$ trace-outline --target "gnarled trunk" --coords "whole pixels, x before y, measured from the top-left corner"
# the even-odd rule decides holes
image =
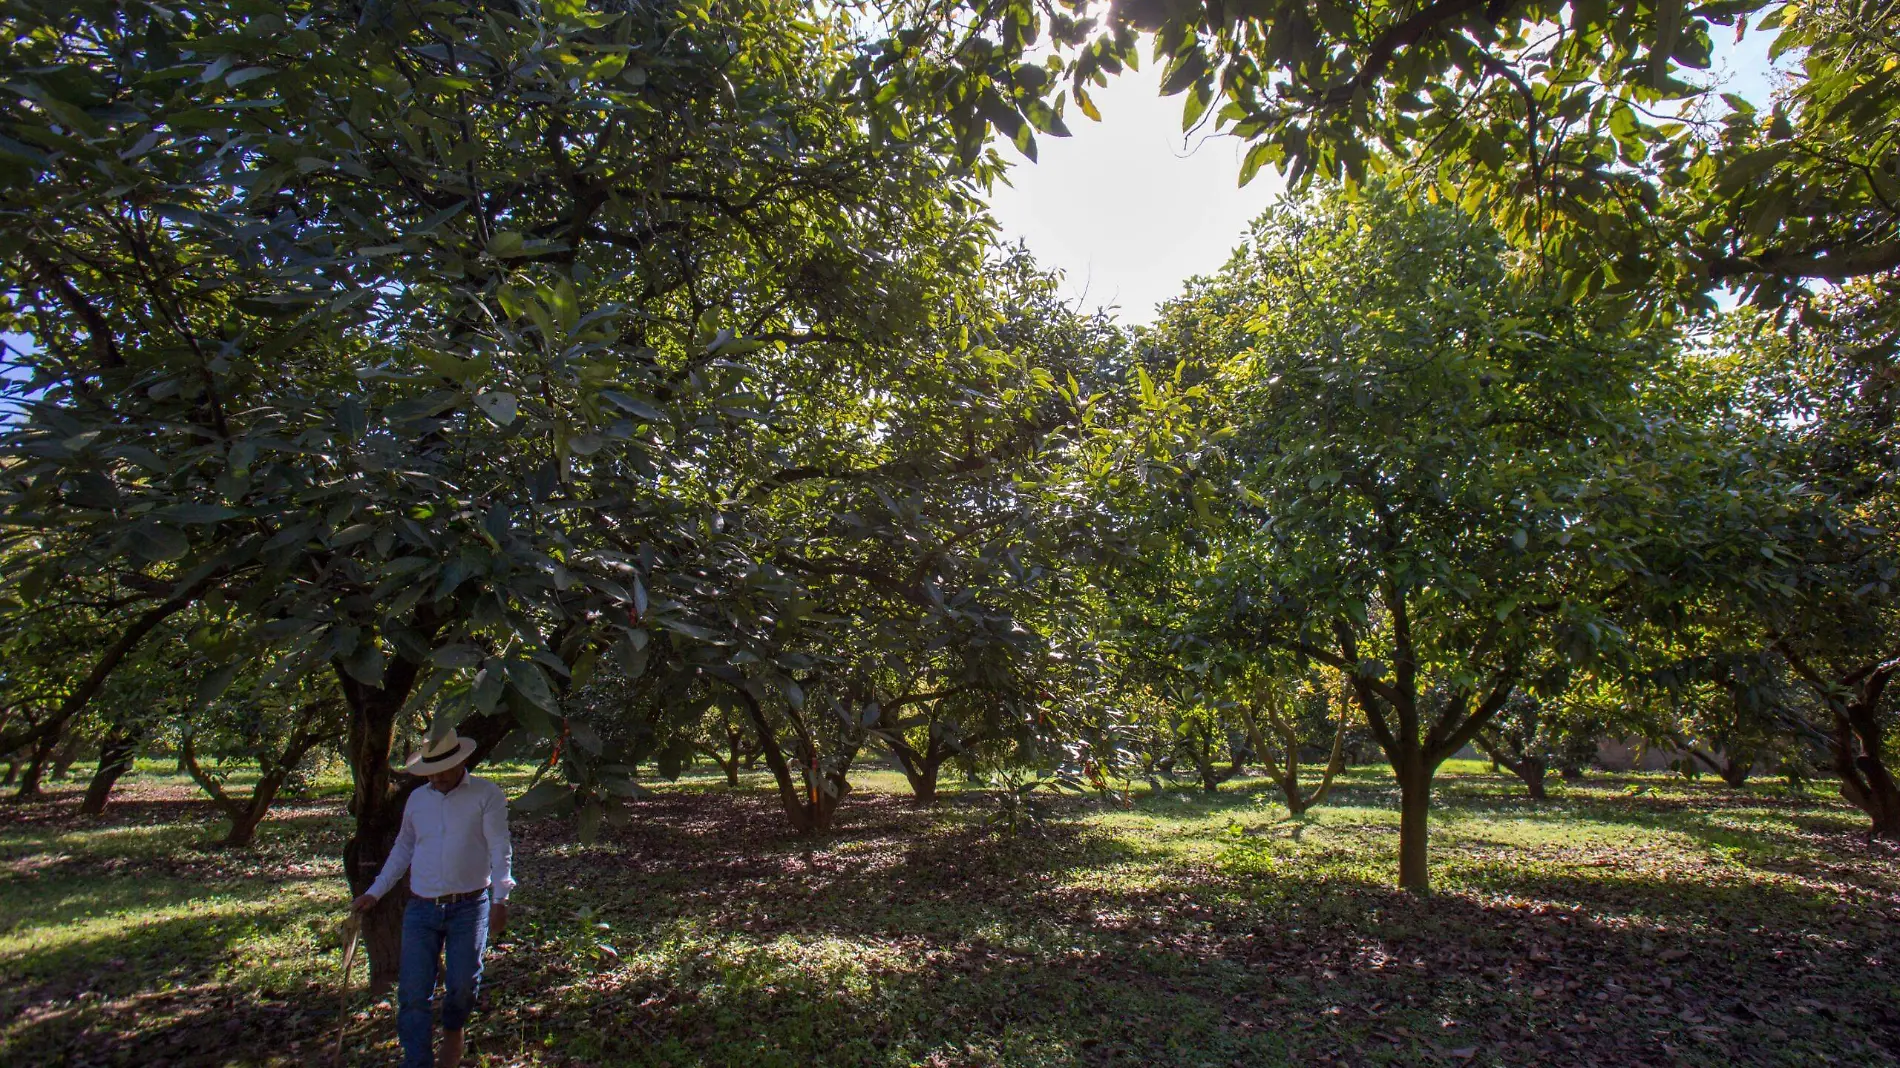
[[[1506,765],[1526,786],[1528,796],[1533,800],[1543,800],[1547,798],[1546,780],[1547,774],[1547,762],[1542,756],[1529,756],[1515,763]]]
[[[1880,733],[1872,712],[1849,708],[1850,714],[1838,720],[1832,747],[1833,765],[1840,779],[1843,798],[1867,814],[1871,822],[1870,833],[1877,837],[1900,841],[1900,787],[1880,756]],[[1865,731],[1857,730],[1857,718]]]
[[[718,746],[708,743],[698,743],[694,745],[695,750],[705,755],[719,767],[724,775],[728,786],[734,789],[740,785],[739,775],[742,757],[743,732],[736,728],[728,727],[725,750],[723,754]]]
[[[98,766],[88,785],[80,810],[82,814],[95,816],[103,814],[112,792],[120,778],[133,767],[137,752],[146,732],[145,726],[127,728],[114,728],[102,743]]]
[[[792,764],[757,699],[741,686],[737,691],[755,727],[763,756],[777,783],[782,808],[794,832],[812,837],[828,832],[832,825],[838,805],[850,791],[847,774],[856,750],[845,753],[836,768],[821,768],[808,733],[800,729],[793,753],[799,765],[795,778]]]
[[[923,752],[919,752],[894,731],[884,736],[886,742],[913,792],[913,803],[919,806],[933,805],[936,798],[943,766],[960,755],[970,753],[976,748],[993,740],[996,735],[980,730],[971,735],[952,740],[941,733],[934,726]],[[975,781],[972,765],[970,779]]]
[[[938,778],[943,760],[949,754],[938,747],[937,740],[933,738],[922,753],[900,740],[888,739],[887,745],[913,792],[912,803],[921,807],[933,804],[937,793]]]
[[[1474,740],[1479,749],[1485,753],[1495,768],[1501,767],[1508,770],[1526,785],[1528,796],[1533,800],[1543,800],[1547,798],[1546,779],[1548,772],[1548,760],[1543,754],[1526,752],[1513,755],[1501,739],[1486,732],[1481,731]]]
[[[1835,728],[1831,738],[1831,764],[1840,781],[1841,796],[1867,814],[1871,820],[1870,835],[1900,841],[1900,787],[1885,762],[1884,726],[1879,715],[1885,690],[1900,666],[1900,655],[1857,668],[1833,685],[1787,642],[1778,640],[1776,647],[1832,712]],[[1839,695],[1844,688],[1851,695],[1844,699]]]
[[[241,801],[228,795],[217,781],[204,772],[195,759],[192,736],[186,732],[181,745],[181,758],[186,764],[190,775],[225,812],[231,821],[231,826],[219,845],[225,847],[247,847],[254,841],[257,830],[283,786],[299,765],[308,751],[322,740],[322,734],[305,729],[321,714],[321,706],[310,706],[300,718],[296,730],[282,752],[274,758],[260,757],[260,777],[247,798]]]

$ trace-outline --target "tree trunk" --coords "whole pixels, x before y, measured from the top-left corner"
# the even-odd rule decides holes
[[[1514,761],[1508,759],[1499,761],[1526,785],[1528,795],[1531,800],[1543,800],[1547,798],[1546,784],[1547,770],[1547,763],[1544,758],[1537,756],[1527,756]]]
[[[349,708],[350,720],[345,755],[352,774],[353,791],[349,809],[356,823],[343,851],[344,868],[352,899],[366,892],[381,870],[398,834],[408,794],[423,780],[413,779],[399,785],[390,763],[394,724],[418,676],[417,666],[397,657],[389,663],[380,686],[370,687],[356,680],[339,667],[338,676]],[[397,980],[400,967],[402,914],[406,904],[408,882],[406,876],[364,916],[362,937],[370,961],[370,991],[379,996]]]
[[[231,826],[225,837],[219,844],[225,847],[243,848],[252,845],[262,820],[267,814],[284,783],[295,766],[294,762],[260,778],[247,804],[236,807],[231,814]]]
[[[799,781],[795,780],[791,764],[759,702],[748,690],[738,686],[737,691],[753,722],[763,755],[779,788],[781,805],[795,833],[808,836],[823,834],[831,828],[837,806],[850,791],[847,774],[856,750],[844,753],[838,768],[821,771],[808,733],[801,729],[796,739]]]
[[[49,778],[56,783],[66,781],[71,765],[76,762],[84,741],[78,732],[69,732],[65,741],[55,749],[50,760]]]
[[[114,728],[101,745],[98,767],[90,781],[80,809],[81,815],[102,816],[114,787],[121,777],[133,767],[137,752],[145,734],[145,727]]]
[[[745,732],[729,725],[726,729],[726,751],[720,754],[720,747],[709,741],[705,743],[693,743],[693,750],[706,755],[726,777],[726,785],[736,790],[739,785],[739,763],[745,752]]]
[[[1428,817],[1432,784],[1432,773],[1416,753],[1397,770],[1401,791],[1400,854],[1399,884],[1402,890],[1421,895],[1430,893],[1428,858]]]
[[[1528,757],[1514,771],[1526,784],[1529,797],[1534,800],[1545,800],[1547,795],[1545,782],[1547,773],[1546,763],[1542,758]]]
[[[1845,716],[1837,716],[1837,730],[1832,747],[1835,769],[1840,778],[1842,797],[1867,814],[1871,821],[1870,833],[1874,836],[1900,841],[1900,790],[1880,755],[1881,732],[1874,711],[1851,704]]]
[[[913,800],[916,805],[928,807],[934,804],[937,794],[941,758],[926,757],[916,776],[910,778],[910,784],[913,790]]]
[[[1299,739],[1297,727],[1272,709],[1266,709],[1272,726],[1280,738],[1285,757],[1284,766],[1273,757],[1255,715],[1244,706],[1237,707],[1247,740],[1257,759],[1285,796],[1290,815],[1297,817],[1326,800],[1335,778],[1344,767],[1346,734],[1350,721],[1347,716],[1348,706],[1342,705],[1339,724],[1321,781],[1310,795],[1304,792],[1300,780]]]
[[[253,842],[259,826],[284,786],[309,751],[323,740],[322,734],[314,731],[300,731],[291,738],[271,769],[261,776],[246,804],[232,811],[232,825],[221,845],[233,847],[247,847]],[[304,723],[313,722],[314,716],[322,714],[320,709],[314,706],[305,713]]]
[[[937,792],[940,768],[950,753],[933,738],[926,751],[920,754],[905,743],[891,741],[887,744],[913,792],[912,804],[922,808],[934,804]]]
[[[820,788],[816,791],[815,804],[811,819],[811,827],[816,834],[827,834],[832,828],[836,812],[843,799],[851,789],[841,775],[827,775],[824,780],[824,785],[829,785],[831,789]]]
[[[1696,747],[1679,743],[1679,748],[1685,749],[1691,756],[1714,772],[1730,787],[1739,789],[1744,786],[1753,768],[1754,758],[1752,754],[1738,755],[1725,752],[1720,760]]]
[[[33,749],[15,794],[16,801],[35,799],[42,796],[41,783],[48,762],[60,739],[60,732],[54,732],[42,736]]]
[[[1481,731],[1474,738],[1474,743],[1490,759],[1494,771],[1501,767],[1508,770],[1526,784],[1528,796],[1533,800],[1547,799],[1546,780],[1549,762],[1545,756],[1532,753],[1513,757],[1501,738],[1489,735]]]
[[[1884,692],[1900,663],[1892,659],[1857,670],[1840,682],[1853,686],[1853,698],[1843,702],[1836,695],[1837,691],[1784,640],[1776,646],[1833,713],[1835,729],[1830,745],[1833,767],[1840,780],[1842,797],[1868,814],[1872,823],[1870,835],[1900,841],[1900,788],[1884,762],[1885,738],[1879,712]]]
[[[1900,842],[1900,790],[1896,790],[1894,780],[1890,777],[1882,777],[1867,794],[1868,802],[1861,807],[1869,813],[1872,822],[1871,835]]]
[[[1217,768],[1211,759],[1207,758],[1197,747],[1189,752],[1194,763],[1198,780],[1203,792],[1211,794],[1218,792],[1219,781]]]
[[[694,749],[714,762],[724,775],[729,788],[739,786],[738,761],[736,754],[730,756],[724,755],[716,745],[695,743]]]
[[[812,833],[811,814],[805,804],[775,732],[767,719],[763,708],[753,694],[742,687],[735,687],[753,723],[760,743],[761,751],[778,788],[782,808],[795,833],[803,835]]]

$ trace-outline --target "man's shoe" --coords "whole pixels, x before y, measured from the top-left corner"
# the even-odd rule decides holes
[[[444,1031],[436,1061],[437,1068],[459,1068],[464,1050],[464,1033],[460,1031],[448,1032]]]

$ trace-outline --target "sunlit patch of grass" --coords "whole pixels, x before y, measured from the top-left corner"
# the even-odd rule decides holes
[[[83,854],[93,858],[134,858],[167,855],[202,844],[206,837],[207,826],[185,823],[142,825],[112,825],[44,830],[38,828],[0,831],[0,858],[29,853]]]
[[[104,884],[62,881],[52,886],[0,886],[0,911],[14,918],[0,937],[0,969],[16,981],[47,981],[75,975],[88,976],[93,989],[123,992],[156,975],[162,987],[214,977],[227,980],[242,976],[257,985],[308,977],[321,968],[314,959],[323,927],[311,923],[324,913],[336,914],[343,893],[333,880],[302,880],[273,884],[237,884],[213,888],[185,880],[146,879]]]
[[[584,847],[559,823],[520,824],[518,915],[491,959],[490,1007],[475,1021],[474,1049],[492,1065],[911,1065],[1306,1064],[1328,1057],[1356,1064],[1815,1063],[1894,1064],[1880,1007],[1900,996],[1881,967],[1900,941],[1878,918],[1900,891],[1894,868],[1852,848],[1857,817],[1829,799],[1684,783],[1666,776],[1593,776],[1531,803],[1516,780],[1475,763],[1441,777],[1432,826],[1434,897],[1396,894],[1397,793],[1384,767],[1349,768],[1330,804],[1292,820],[1271,783],[1240,778],[1211,795],[1185,783],[1057,801],[1052,819],[1013,838],[984,823],[991,802],[948,781],[937,808],[915,809],[897,772],[865,767],[832,838],[803,842],[779,830],[766,776],[750,772],[736,792],[702,768],[634,808],[634,823]],[[334,1016],[335,927],[346,895],[334,870],[347,817],[326,801],[289,813],[256,851],[205,851],[206,825],[41,820],[0,829],[0,1038],[38,1062],[133,1063],[156,1049],[194,1050],[206,1064],[308,1064]],[[387,1008],[352,1024],[353,1063],[388,1063],[395,1046]],[[490,772],[519,791],[535,769],[523,763]]]

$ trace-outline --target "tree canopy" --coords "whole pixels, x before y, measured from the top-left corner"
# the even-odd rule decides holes
[[[1282,170],[1298,188],[1313,177],[1359,181],[1376,172],[1403,173],[1417,190],[1489,217],[1507,238],[1553,269],[1567,296],[1592,296],[1612,315],[1632,308],[1713,310],[1709,291],[1726,285],[1773,304],[1807,283],[1880,275],[1900,265],[1900,86],[1895,83],[1900,16],[1890,4],[1852,0],[1594,3],[1323,0],[1258,4],[1121,2],[1110,5],[985,0],[930,7],[861,60],[853,72],[865,98],[899,116],[948,113],[971,160],[992,128],[1033,158],[1036,134],[1064,136],[1066,107],[1100,118],[1089,92],[1149,54],[1162,67],[1161,90],[1183,96],[1183,128],[1208,127],[1252,143],[1238,174],[1243,184],[1266,165]],[[1772,36],[1769,52],[1796,71],[1773,101],[1751,101],[1724,90],[1709,73],[1719,37]]]
[[[412,782],[390,766],[414,742],[452,729],[541,765],[518,810],[574,818],[584,838],[636,812],[643,776],[675,777],[698,756],[764,763],[790,830],[827,833],[864,762],[888,753],[926,804],[945,765],[1002,776],[1010,827],[1048,787],[1097,791],[1187,771],[1209,792],[1261,765],[1297,813],[1320,801],[1351,750],[1382,751],[1401,789],[1400,884],[1422,892],[1433,772],[1477,744],[1542,792],[1544,770],[1613,728],[1682,748],[1738,784],[1763,760],[1826,767],[1879,834],[1900,835],[1893,731],[1895,525],[1892,491],[1896,63],[1891,5],[1282,4],[1254,7],[992,3],[861,8],[780,0],[147,5],[4,2],[0,328],[31,343],[9,351],[0,436],[0,748],[40,767],[77,738],[99,746],[98,806],[140,745],[164,739],[245,840],[308,756],[334,751],[353,775],[347,875],[359,891],[383,860]],[[1295,180],[1223,269],[1191,282],[1153,328],[1129,329],[1063,301],[1056,277],[998,241],[982,195],[1006,170],[993,131],[1026,155],[1146,49],[1197,123],[1250,142],[1240,180],[1271,164]],[[1721,33],[1770,33],[1798,72],[1767,103],[1723,98],[1700,76]],[[371,920],[377,975],[394,974],[394,906]],[[260,772],[248,798],[225,785],[237,762]]]

